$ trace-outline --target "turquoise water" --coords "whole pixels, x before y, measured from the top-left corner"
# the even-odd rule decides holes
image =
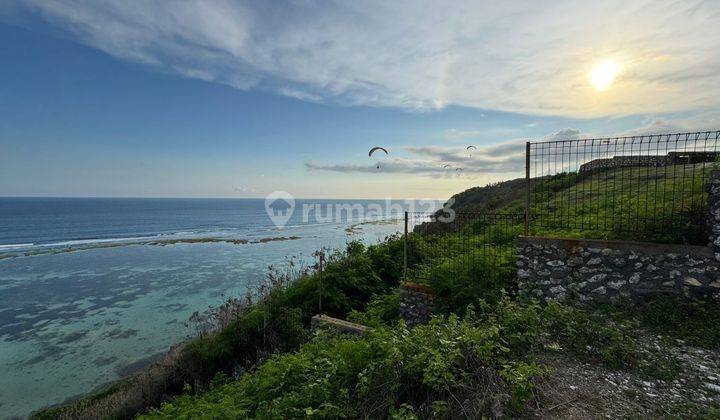
[[[25,416],[33,411],[94,390],[122,376],[191,334],[186,322],[192,313],[220,303],[225,296],[242,295],[246,289],[261,280],[270,264],[281,265],[287,256],[295,256],[309,265],[314,263],[311,253],[322,247],[338,248],[353,240],[375,243],[402,229],[402,221],[391,220],[380,223],[363,223],[348,220],[335,223],[301,224],[280,230],[273,226],[231,229],[197,228],[200,233],[181,233],[174,237],[210,237],[251,239],[251,243],[186,243],[150,245],[138,234],[136,241],[90,242],[75,250],[67,245],[41,248],[62,252],[0,259],[0,377],[0,411],[4,417]],[[256,239],[281,236],[300,238],[293,240],[253,243]],[[45,237],[48,242],[68,241],[70,237]],[[105,248],[108,243],[122,245]]]

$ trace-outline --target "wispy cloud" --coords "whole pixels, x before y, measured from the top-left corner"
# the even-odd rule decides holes
[[[375,173],[381,171],[387,173],[405,173],[427,175],[431,176],[456,174],[457,168],[461,168],[462,172],[471,174],[494,173],[519,174],[524,169],[525,161],[525,148],[527,139],[514,139],[502,143],[486,146],[478,146],[476,150],[469,151],[460,146],[435,145],[423,146],[406,146],[403,150],[411,155],[411,158],[400,157],[396,159],[392,157],[380,163],[380,169],[374,163],[362,164],[347,163],[323,164],[309,162],[305,164],[307,169],[348,173]],[[542,137],[541,140],[571,140],[580,138],[581,130],[574,128],[566,128]]]
[[[716,1],[659,2],[654,0],[481,2],[462,0],[449,5],[435,2],[385,1],[347,2],[343,1],[235,2],[227,0],[170,2],[158,0],[139,1],[107,0],[26,0],[18,6],[38,13],[52,24],[64,28],[78,40],[120,58],[185,76],[227,84],[242,89],[260,89],[311,101],[388,106],[416,109],[458,105],[526,113],[580,116],[647,114],[714,108],[720,104],[720,28],[716,25],[720,4]],[[586,77],[595,63],[606,58],[616,59],[623,69],[615,86],[600,95],[591,88]]]

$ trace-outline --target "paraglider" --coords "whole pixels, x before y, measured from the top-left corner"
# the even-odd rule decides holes
[[[463,169],[461,168],[456,168],[455,172],[459,177],[462,173]]]
[[[381,150],[387,155],[389,154],[387,150],[386,149],[382,147],[377,146],[372,148],[371,148],[368,154],[369,157],[373,157],[372,156],[376,151]]]
[[[382,151],[387,155],[389,155],[388,151],[384,148],[379,146],[375,146],[369,150],[368,155],[370,157],[372,157],[374,153],[378,151]],[[380,164],[378,161],[376,168],[379,169],[380,169]]]
[[[472,151],[470,150],[477,150],[477,148],[473,145],[468,145],[466,148],[466,150],[468,154],[469,157],[472,157]]]

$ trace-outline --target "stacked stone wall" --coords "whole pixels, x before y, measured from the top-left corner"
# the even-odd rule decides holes
[[[595,159],[580,166],[579,171],[580,173],[603,169],[619,168],[624,167],[658,167],[682,164],[690,164],[708,162],[713,162],[718,158],[719,152],[670,152],[666,155],[618,156],[610,158],[605,158]]]
[[[402,285],[399,289],[400,311],[400,317],[404,319],[408,327],[428,323],[435,309],[435,297],[431,288],[427,286],[411,283]]]
[[[584,305],[592,303],[618,303],[625,300],[643,300],[651,295],[666,294],[705,299],[720,300],[720,271],[713,253],[708,247],[657,244],[621,241],[579,240],[535,237],[520,237],[518,241],[518,274],[521,294],[547,302],[551,299],[562,301],[571,301]]]

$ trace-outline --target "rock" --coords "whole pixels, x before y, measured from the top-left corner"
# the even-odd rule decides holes
[[[636,284],[640,282],[641,277],[640,273],[634,272],[636,273],[633,273],[629,280],[629,283],[632,284]]]
[[[601,258],[592,258],[585,264],[588,266],[593,266],[601,264],[602,261]]]
[[[563,261],[559,260],[552,260],[554,261],[550,261],[546,262],[546,265],[553,267],[557,267],[564,266],[565,264]]]
[[[548,270],[541,270],[537,272],[537,275],[545,277],[550,275],[552,273]]]
[[[659,270],[660,269],[656,266],[652,264],[649,264],[646,269],[646,270],[651,272]]]
[[[672,279],[674,279],[681,276],[681,272],[678,270],[671,270],[669,273],[669,277]]]
[[[580,266],[582,265],[584,261],[583,258],[579,257],[573,257],[567,262],[567,266],[571,267],[575,267]]]
[[[700,265],[704,262],[700,260],[696,260],[690,257],[686,263],[687,266],[695,266]]]
[[[717,393],[720,393],[720,385],[715,384],[711,383],[704,383],[705,388],[706,388]]]
[[[720,280],[717,280],[709,284],[710,287],[720,289]]]
[[[597,288],[593,290],[592,289],[592,293],[600,295],[605,295],[606,293],[606,288],[602,286]]]
[[[532,274],[529,270],[519,269],[517,273],[518,277],[522,279],[527,279],[531,277],[532,275]]]
[[[549,292],[553,294],[558,294],[563,293],[567,290],[562,286],[558,285],[558,286],[551,287],[549,290]]]
[[[616,266],[621,267],[625,265],[626,264],[626,260],[622,258],[614,258],[613,260],[613,264]]]
[[[623,286],[628,283],[627,282],[623,280],[619,280],[621,281],[610,282],[606,285],[609,287],[613,289],[618,290]]]
[[[578,269],[577,272],[581,274],[588,274],[597,272],[599,270],[596,268],[588,268],[587,266],[583,266]]]
[[[696,279],[691,277],[686,277],[683,279],[683,283],[686,285],[693,286],[695,287],[702,286],[702,283]]]
[[[607,256],[611,255],[613,251],[612,250],[608,248],[605,248],[601,250],[601,254]]]
[[[607,274],[602,273],[600,274],[596,274],[590,277],[587,281],[591,283],[593,283],[603,281],[607,278]]]

